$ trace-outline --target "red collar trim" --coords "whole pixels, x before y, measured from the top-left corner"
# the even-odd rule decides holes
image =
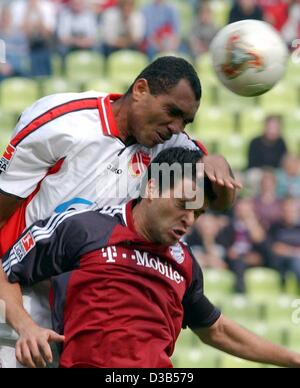
[[[116,101],[122,97],[124,95],[118,94],[110,94],[105,97],[99,98],[98,101],[98,107],[102,128],[104,136],[121,137],[120,132],[115,119],[112,108],[111,103],[111,101]]]

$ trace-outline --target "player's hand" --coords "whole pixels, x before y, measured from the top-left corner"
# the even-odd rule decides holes
[[[26,367],[31,368],[45,368],[49,364],[53,362],[53,358],[50,343],[53,342],[60,343],[65,341],[65,337],[58,334],[51,330],[42,328],[36,325],[37,324],[32,324],[23,329],[19,334],[20,336],[17,342],[16,347],[16,357],[19,363]]]
[[[213,189],[218,198],[211,205],[211,210],[221,211],[225,211],[229,209],[234,203],[236,196],[237,190],[242,189],[242,183],[236,180],[229,164],[223,156],[217,155],[210,155],[202,157],[202,161],[204,164],[204,173],[209,179],[212,183]]]
[[[204,169],[205,175],[209,178],[212,183],[216,183],[217,185],[226,187],[233,190],[242,189],[242,185],[234,176],[231,169],[230,165],[224,157],[220,155],[207,155],[202,158],[202,162],[204,163]]]

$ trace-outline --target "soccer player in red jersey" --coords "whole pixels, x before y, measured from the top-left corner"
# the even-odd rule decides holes
[[[67,212],[36,223],[28,229],[4,257],[3,268],[10,282],[19,282],[24,285],[30,285],[54,275],[61,275],[53,279],[54,295],[52,310],[54,329],[65,337],[59,365],[64,368],[97,367],[163,368],[172,367],[170,359],[182,327],[192,329],[202,341],[231,354],[254,361],[282,366],[300,366],[300,355],[273,344],[242,328],[224,316],[205,296],[202,272],[188,247],[179,240],[194,223],[195,219],[208,209],[216,197],[209,179],[205,179],[203,199],[197,177],[197,163],[202,155],[197,151],[175,148],[161,152],[151,165],[142,190],[142,197],[121,207],[91,211]],[[35,343],[35,339],[21,335],[16,351],[18,359],[28,366],[45,365],[49,349],[42,341]],[[0,296],[5,300],[6,285],[3,279],[0,285]],[[167,184],[163,172],[166,168],[170,172]],[[39,332],[34,323],[29,321],[28,326]],[[15,301],[14,308],[18,310],[20,305]],[[181,169],[173,169],[175,162]],[[188,164],[191,168],[185,169]]]

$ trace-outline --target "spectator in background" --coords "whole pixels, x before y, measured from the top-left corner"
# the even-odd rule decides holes
[[[293,155],[287,155],[283,160],[282,165],[282,169],[278,172],[277,176],[278,182],[278,186],[277,193],[280,198],[283,198],[289,196],[296,198],[300,198],[300,157]],[[300,240],[300,235],[299,238]]]
[[[208,52],[210,44],[215,36],[219,29],[215,23],[213,19],[213,15],[212,11],[211,6],[208,1],[203,2],[199,9],[190,34],[189,42],[190,50],[193,56],[196,57],[204,53]]]
[[[300,38],[300,0],[293,0],[289,10],[288,18],[282,30],[282,34],[285,40],[289,46],[292,46],[294,40]],[[299,47],[299,44],[296,46]]]
[[[249,199],[240,199],[237,203],[234,210],[234,216],[230,225],[223,230],[218,239],[223,246],[227,248],[227,262],[229,267],[234,273],[236,277],[236,291],[243,294],[245,291],[244,274],[247,268],[266,264],[265,263],[267,250],[264,242],[266,238],[266,234],[255,213],[253,202]]]
[[[265,126],[263,135],[252,140],[249,148],[248,159],[248,168],[258,168],[271,167],[276,168],[280,167],[281,162],[283,158],[287,152],[287,148],[284,140],[281,135],[282,129],[282,117],[279,115],[273,115],[267,117],[265,121]]]
[[[287,273],[292,271],[296,276],[300,286],[300,230],[299,203],[296,199],[288,198],[283,201],[282,208],[282,217],[280,222],[272,227],[269,234],[270,243],[272,255],[274,258],[273,266],[280,272],[283,283],[285,282]]]
[[[256,0],[257,4],[262,8],[264,16],[265,21],[271,24],[279,31],[281,31],[286,22],[288,18],[288,12],[290,0]]]
[[[0,38],[5,44],[5,57],[6,63],[0,63],[0,80],[4,80],[2,79],[13,76],[24,76],[28,74],[27,60],[29,53],[28,40],[25,34],[20,27],[19,29],[14,28],[12,20],[11,8],[7,4],[1,9],[0,24]]]
[[[68,52],[80,49],[91,49],[95,48],[97,39],[97,17],[88,7],[86,0],[70,0],[69,6],[63,9],[60,14],[59,17],[57,33],[62,55],[66,55]]]
[[[56,25],[56,17],[55,6],[50,2],[46,0],[28,0],[25,5],[23,12],[23,16],[24,30],[27,35],[29,41],[30,51],[31,72],[32,76],[48,76],[52,74],[51,54],[51,46],[53,41]]]
[[[272,225],[280,220],[281,216],[280,200],[277,197],[277,181],[275,173],[273,170],[269,169],[264,171],[263,172],[260,184],[260,192],[258,196],[254,199],[254,209],[257,216],[258,220],[263,227],[267,233]]]
[[[175,7],[170,3],[164,0],[152,0],[150,4],[146,5],[142,10],[146,23],[146,29],[144,43],[144,49],[151,60],[158,54],[162,52],[176,52],[179,48],[181,42],[180,35],[180,20],[179,15]]]
[[[256,4],[256,0],[235,0],[229,14],[229,23],[231,23],[247,19],[265,20],[264,19],[263,12],[260,6]]]
[[[225,260],[226,256],[226,252],[223,246],[217,242],[217,238],[220,231],[221,227],[224,223],[223,219],[215,216],[211,214],[206,214],[201,217],[201,222],[199,219],[195,224],[191,233],[186,238],[186,242],[190,245],[194,255],[199,263],[203,268],[207,268],[226,269],[227,267]]]
[[[135,0],[119,0],[119,4],[115,7],[109,9],[103,13],[102,24],[103,28],[104,50],[106,56],[115,51],[122,49],[133,49],[137,50],[142,42],[145,32],[145,21],[142,13],[136,10],[135,9]]]

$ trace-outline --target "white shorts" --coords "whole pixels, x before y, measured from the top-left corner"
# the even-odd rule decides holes
[[[26,310],[35,322],[40,326],[44,328],[52,329],[51,316],[48,299],[50,284],[48,281],[39,284],[33,288],[24,290],[23,297],[23,303]],[[6,324],[1,323],[0,326],[0,368],[23,368],[17,361],[15,355],[15,344],[18,337],[16,333]]]

